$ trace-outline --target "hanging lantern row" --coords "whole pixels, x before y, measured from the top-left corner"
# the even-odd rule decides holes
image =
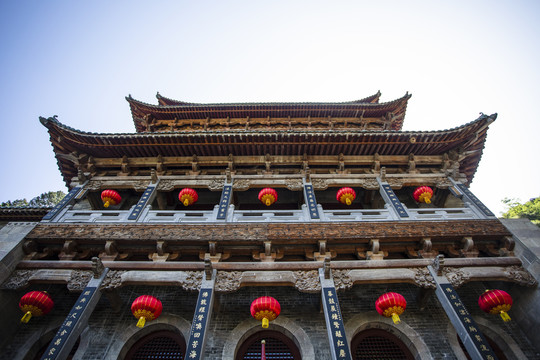
[[[178,197],[180,202],[186,207],[191,205],[198,201],[198,194],[194,189],[190,188],[185,188],[180,191],[180,192]]]
[[[29,322],[32,316],[40,316],[44,315],[48,313],[53,309],[54,303],[51,298],[46,292],[38,291],[32,291],[27,293],[20,299],[19,306],[22,311],[24,315],[21,320],[24,324]]]
[[[261,202],[267,206],[269,206],[273,204],[273,203],[277,201],[278,197],[276,190],[272,188],[264,188],[258,193],[258,198]]]
[[[513,302],[512,297],[504,291],[500,290],[486,290],[479,298],[478,302],[479,306],[484,312],[492,314],[499,314],[505,323],[511,320],[510,316],[506,313],[511,309]]]
[[[387,317],[391,317],[394,323],[397,324],[401,322],[399,316],[405,311],[406,307],[406,300],[401,294],[393,292],[389,292],[382,295],[376,300],[375,306],[378,313],[383,316]]]
[[[279,302],[275,298],[268,296],[264,296],[256,299],[252,302],[250,309],[251,315],[257,320],[262,321],[262,328],[269,328],[269,321],[275,320],[279,316],[281,309]]]
[[[431,199],[433,195],[433,191],[430,187],[426,186],[417,187],[413,194],[414,199],[418,202],[423,203],[429,204],[431,203]]]
[[[160,300],[152,296],[148,295],[142,295],[135,299],[132,304],[131,309],[133,314],[138,320],[136,326],[140,328],[144,327],[146,321],[150,321],[158,318],[161,313],[163,308]]]
[[[340,202],[347,205],[351,205],[353,201],[354,201],[356,197],[356,193],[352,188],[348,187],[343,187],[337,192],[336,199]]]
[[[116,205],[120,203],[122,199],[120,195],[117,191],[108,189],[104,190],[101,194],[101,198],[103,202],[103,207],[107,208],[111,205]]]

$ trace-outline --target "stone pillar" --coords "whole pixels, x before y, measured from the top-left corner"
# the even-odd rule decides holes
[[[388,183],[384,182],[377,176],[377,181],[379,185],[379,189],[380,193],[386,204],[387,208],[389,208],[393,215],[396,220],[403,219],[408,219],[409,215],[405,209],[403,205],[399,200],[393,191]]]
[[[82,191],[84,186],[86,183],[76,186],[72,189],[69,192],[58,204],[53,207],[53,209],[42,218],[42,222],[48,222],[53,221],[53,219],[57,217],[66,207],[66,206],[70,205],[77,196]]]
[[[214,298],[214,288],[217,271],[215,269],[211,270],[208,266],[204,276],[199,293],[195,310],[191,329],[189,339],[187,343],[187,348],[185,358],[192,360],[202,360],[204,357],[204,351],[207,334],[207,330],[212,313],[212,310]]]
[[[41,360],[66,360],[76,342],[78,337],[86,326],[91,315],[101,296],[100,287],[108,271],[108,267],[102,271],[100,275],[91,279],[81,294],[43,355]],[[99,260],[97,264],[102,266]]]
[[[217,220],[227,221],[227,214],[232,196],[232,182],[230,183],[225,183],[222,192],[220,200],[218,207],[218,211],[216,217]]]
[[[128,220],[133,221],[138,221],[143,219],[141,215],[144,209],[152,202],[156,195],[156,191],[159,180],[157,182],[149,185],[141,197],[138,202],[132,210],[128,217]]]
[[[467,351],[473,360],[496,360],[496,356],[470,314],[461,301],[457,293],[446,277],[442,273],[442,257],[438,257],[434,263],[434,266],[429,265],[428,268],[436,283],[436,288],[435,292],[438,299],[450,320]]]
[[[319,269],[319,278],[321,283],[322,299],[323,306],[326,324],[330,347],[331,356],[332,360],[352,360],[343,321],[340,309],[335,285],[329,270],[329,262],[325,262],[327,268]]]
[[[307,180],[303,180],[303,191],[305,204],[307,205],[309,215],[311,220],[320,221],[320,215],[318,209],[317,203],[314,192],[313,186],[311,182],[307,182]]]
[[[464,184],[457,182],[453,178],[449,178],[453,185],[450,189],[453,194],[458,197],[461,197],[466,204],[481,218],[491,217],[494,218],[496,217]]]

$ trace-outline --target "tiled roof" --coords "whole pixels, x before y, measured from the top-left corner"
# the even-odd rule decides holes
[[[450,151],[460,149],[463,154],[467,154],[461,162],[460,171],[466,174],[468,181],[472,180],[481,157],[489,124],[496,119],[496,114],[489,116],[482,114],[477,120],[457,128],[438,131],[385,131],[309,130],[303,131],[293,130],[229,131],[204,131],[116,134],[104,134],[88,133],[70,128],[60,123],[54,118],[39,118],[48,129],[60,170],[67,185],[77,173],[76,160],[72,153],[86,154],[90,156],[104,158],[172,156],[221,156],[231,154],[235,156],[250,155],[336,155],[342,153],[346,155],[407,155],[412,153],[416,155],[441,155]]]

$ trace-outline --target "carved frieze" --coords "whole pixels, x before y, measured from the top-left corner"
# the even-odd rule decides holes
[[[251,184],[249,180],[242,179],[240,180],[235,180],[233,183],[233,190],[241,191],[245,191],[248,190]],[[223,186],[222,184],[221,189]]]
[[[293,191],[302,191],[303,184],[301,179],[286,179],[285,182],[285,184],[288,190]]]
[[[100,191],[103,185],[103,181],[97,180],[90,180],[87,185],[86,188],[91,191]]]
[[[166,180],[162,180],[158,183],[157,188],[158,191],[166,192],[173,191],[174,189],[175,182],[172,180],[164,179]]]
[[[386,181],[390,186],[393,189],[401,189],[403,185],[403,183],[402,179],[398,178],[392,178],[388,177],[387,176]]]
[[[215,282],[215,290],[218,292],[232,292],[237,291],[240,287],[240,280],[242,275],[242,271],[218,271]]]
[[[89,282],[93,275],[93,271],[77,270],[73,270],[71,273],[71,277],[67,284],[67,287],[70,292],[81,292],[86,286],[88,282]]]
[[[379,185],[376,179],[375,178],[371,178],[369,179],[365,179],[361,180],[360,185],[362,187],[365,189],[370,190],[377,190],[379,189]]]
[[[442,271],[444,276],[445,276],[452,285],[453,287],[458,288],[470,280],[470,275],[466,272],[460,269],[455,268],[451,268],[445,267]]]
[[[185,272],[186,276],[185,280],[182,284],[182,288],[187,291],[198,291],[201,287],[203,276],[203,271],[187,271]]]
[[[123,274],[127,272],[126,270],[112,270],[107,273],[107,274],[100,288],[100,289],[105,290],[111,290],[120,287],[122,284],[122,280],[121,278]]]
[[[327,189],[328,187],[328,181],[324,179],[312,179],[311,183],[312,183],[314,190],[322,191]]]
[[[225,181],[223,180],[225,179],[215,179],[211,181],[210,182],[208,185],[209,190],[214,191],[220,191],[223,189]]]
[[[536,285],[537,282],[534,278],[527,270],[520,266],[511,266],[506,268],[504,272],[509,279],[517,283],[522,286],[528,286],[530,287]]]
[[[25,287],[28,285],[29,278],[35,273],[35,270],[15,270],[7,280],[2,284],[1,289],[8,289],[13,290]]]
[[[140,192],[144,192],[149,185],[150,183],[150,181],[146,180],[138,180],[140,181],[130,182],[130,183],[135,191]]]
[[[308,293],[317,293],[321,291],[321,286],[320,284],[318,271],[314,270],[308,271],[294,271],[294,275],[296,279],[295,288],[301,292]]]
[[[432,289],[436,288],[436,284],[434,279],[427,268],[411,268],[410,270],[414,271],[414,283],[419,287],[427,289]]]
[[[334,282],[334,283],[336,290],[346,290],[352,288],[353,284],[353,280],[351,278],[349,274],[350,270],[345,269],[347,270],[332,270],[332,275]]]

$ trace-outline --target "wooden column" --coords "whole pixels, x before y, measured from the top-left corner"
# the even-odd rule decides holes
[[[185,358],[192,360],[202,360],[204,357],[204,350],[207,334],[208,325],[211,317],[214,298],[214,287],[217,270],[212,270],[208,260],[205,273],[199,293],[193,319],[189,339],[187,343],[187,348]]]
[[[325,318],[330,347],[331,356],[332,360],[350,360],[352,359],[345,331],[344,324],[340,309],[335,285],[331,276],[329,266],[329,262],[325,262],[325,268],[319,270],[319,275],[321,286],[322,296],[322,300]]]
[[[380,193],[389,209],[393,212],[395,219],[405,219],[409,218],[409,215],[393,191],[388,183],[384,182],[377,176],[377,181],[379,184],[379,189]]]
[[[86,326],[90,317],[100,298],[102,293],[99,289],[109,269],[106,267],[98,278],[95,277],[90,280],[61,326],[40,360],[66,360],[76,342],[78,337]]]
[[[429,265],[428,268],[436,283],[436,288],[435,292],[438,299],[450,320],[470,356],[474,360],[495,360],[497,358],[493,351],[470,314],[461,301],[457,293],[446,277],[440,272],[442,265],[442,257],[440,256],[435,260],[434,265]]]

